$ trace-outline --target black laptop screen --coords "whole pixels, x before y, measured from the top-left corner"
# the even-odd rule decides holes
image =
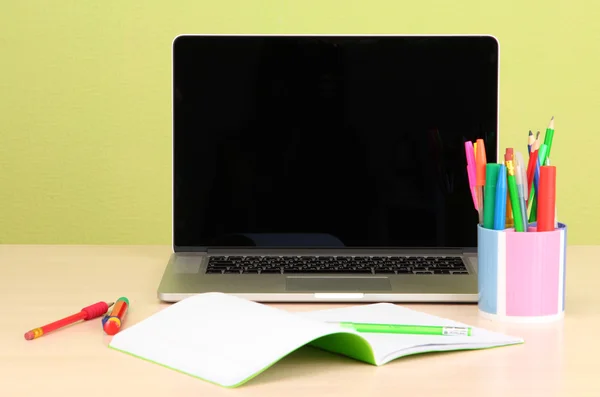
[[[356,248],[475,247],[477,216],[469,190],[464,149],[465,140],[486,139],[487,162],[496,162],[498,91],[498,44],[492,37],[437,37],[191,36],[179,36],[173,46],[174,155],[174,243],[176,251],[204,249],[208,247],[352,247]]]

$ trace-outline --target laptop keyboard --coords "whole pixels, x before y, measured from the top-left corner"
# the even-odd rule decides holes
[[[467,275],[468,271],[461,257],[378,256],[210,256],[206,272],[210,274],[296,274],[300,273],[313,274],[402,274],[418,274],[431,275],[435,274],[452,275]]]

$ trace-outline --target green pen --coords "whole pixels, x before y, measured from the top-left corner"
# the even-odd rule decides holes
[[[426,335],[453,336],[472,336],[472,329],[469,327],[442,326],[411,325],[391,324],[357,323],[349,322],[334,322],[343,328],[349,328],[362,333],[380,333],[403,334]]]

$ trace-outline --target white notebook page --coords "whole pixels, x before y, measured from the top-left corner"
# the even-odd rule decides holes
[[[276,309],[219,293],[211,293],[196,296],[183,300],[120,332],[112,338],[111,347],[223,386],[233,386],[253,375],[299,347],[320,336],[337,331],[337,327],[310,320]]]
[[[376,360],[379,365],[404,355],[416,352],[451,350],[457,350],[465,348],[478,348],[521,343],[522,339],[504,335],[478,328],[473,328],[473,336],[451,336],[360,333],[370,343],[373,348]],[[321,321],[394,324],[429,325],[441,326],[445,325],[467,327],[468,325],[431,315],[388,303],[377,303],[379,304],[362,305],[343,308],[301,313],[303,317],[309,318]]]

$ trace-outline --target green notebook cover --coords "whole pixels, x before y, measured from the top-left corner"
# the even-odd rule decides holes
[[[249,381],[289,354],[306,345],[312,346],[369,364],[378,366],[407,355],[431,352],[488,348],[523,343],[522,339],[474,328],[472,336],[453,336],[359,333],[327,322],[343,321],[372,323],[461,326],[466,325],[387,303],[383,303],[301,313],[293,313],[221,293],[208,293],[194,296],[174,304],[146,319],[123,330],[113,337],[108,347],[115,350],[224,387],[237,387]]]

